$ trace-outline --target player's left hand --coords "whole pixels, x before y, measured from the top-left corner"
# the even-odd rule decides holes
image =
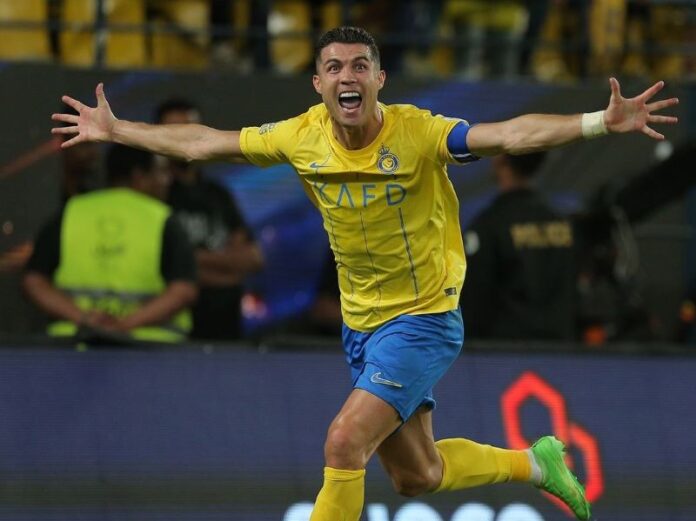
[[[665,136],[651,128],[650,124],[674,124],[678,122],[678,117],[652,114],[654,112],[680,103],[677,97],[649,102],[664,86],[664,81],[659,81],[639,95],[633,98],[626,98],[622,97],[618,80],[610,77],[611,95],[609,103],[604,115],[604,122],[610,133],[621,133],[639,131],[656,140],[663,140]]]

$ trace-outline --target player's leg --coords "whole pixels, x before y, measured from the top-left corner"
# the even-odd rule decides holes
[[[387,438],[377,450],[382,463],[391,478],[397,492],[407,496],[414,496],[422,493],[462,489],[481,485],[512,481],[529,481],[564,501],[580,520],[587,520],[590,516],[590,506],[585,498],[584,490],[563,460],[564,448],[561,442],[550,436],[543,437],[529,449],[523,451],[511,450],[481,444],[462,438],[445,439],[435,442],[433,436],[431,409],[420,407],[398,432]]]
[[[401,425],[401,419],[393,407],[380,398],[362,389],[354,389],[339,413],[329,427],[324,448],[326,465],[324,471],[324,483],[317,497],[310,521],[358,521],[363,507],[365,466],[381,442]]]
[[[337,468],[352,469],[363,469],[381,442],[400,426],[401,420],[396,410],[382,399],[362,389],[354,389],[349,396],[342,408],[329,427],[324,450],[326,464]]]
[[[426,393],[458,355],[462,344],[462,330],[461,317],[458,312],[424,316],[399,316],[373,332],[363,333],[344,327],[344,348],[351,367],[354,390],[329,428],[325,449],[326,462],[324,484],[317,498],[311,521],[357,521],[364,502],[364,467],[379,445],[403,423],[420,406]]]
[[[529,449],[540,468],[541,477],[537,486],[559,498],[571,509],[579,520],[588,520],[591,514],[590,505],[585,496],[584,488],[564,462],[565,448],[562,442],[551,436],[545,436],[536,441],[533,446]]]
[[[401,429],[382,443],[379,453],[398,490],[411,495],[439,488],[461,488],[512,479],[527,479],[529,475],[528,457],[523,452],[500,449],[462,439],[441,441],[436,444],[433,439],[431,410],[436,406],[431,390],[459,355],[463,340],[463,327],[460,312],[457,310],[445,313],[399,317],[377,332],[368,344],[369,348],[363,370],[355,385],[381,397],[395,408],[405,423]]]
[[[395,490],[402,495],[410,497],[435,490],[442,481],[442,460],[436,448],[433,435],[432,420],[432,411],[425,407],[420,407],[400,430],[384,440],[377,450],[382,465],[390,477]]]
[[[529,481],[532,474],[530,457],[526,451],[508,450],[481,444],[462,438],[441,440],[436,443],[433,436],[432,419],[432,411],[425,407],[420,407],[400,430],[385,440],[377,450],[381,461],[391,478],[397,492],[407,496],[414,496],[421,493],[468,488],[480,485],[511,481]]]
[[[562,500],[580,520],[588,520],[590,516],[590,505],[586,499],[584,489],[564,462],[564,445],[552,436],[545,436],[537,441],[531,448],[523,451],[503,449],[487,445],[483,445],[461,438],[446,439],[435,442],[443,462],[443,478],[441,484],[435,491],[454,490],[485,484],[509,481],[529,481]]]

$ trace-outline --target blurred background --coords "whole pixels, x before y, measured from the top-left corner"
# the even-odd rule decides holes
[[[461,360],[443,384],[442,434],[458,433],[511,447],[550,429],[571,443],[576,469],[597,501],[598,518],[683,520],[696,518],[693,429],[696,394],[696,115],[696,2],[684,0],[444,0],[440,1],[176,0],[0,0],[0,97],[3,101],[0,161],[0,412],[8,427],[0,435],[0,519],[224,519],[304,521],[320,480],[322,434],[350,385],[342,361],[335,269],[320,219],[290,167],[259,168],[228,163],[195,165],[197,175],[229,194],[225,233],[242,233],[264,260],[238,273],[233,307],[214,308],[221,321],[240,321],[239,330],[215,336],[195,334],[177,345],[146,344],[98,330],[81,330],[76,337],[56,339],[43,334],[50,319],[27,298],[22,283],[38,234],[72,196],[105,187],[104,145],[69,155],[50,134],[52,112],[64,112],[63,93],[93,105],[95,85],[102,80],[112,108],[118,118],[149,122],[162,121],[158,109],[169,100],[186,100],[208,126],[225,129],[258,126],[294,116],[321,101],[311,86],[314,41],[327,29],[341,25],[363,26],[377,38],[388,79],[380,101],[411,104],[473,123],[500,120],[531,112],[576,113],[603,110],[609,98],[608,77],[618,77],[625,97],[637,95],[659,78],[667,83],[659,97],[679,96],[678,126],[659,129],[667,138],[659,143],[641,135],[613,136],[550,151],[534,174],[534,185],[557,215],[573,227],[571,333],[562,336],[477,334],[474,323]],[[367,521],[567,519],[565,514],[544,498],[514,487],[418,502],[399,501],[376,466],[368,484]],[[488,159],[448,169],[460,202],[463,233],[497,196],[494,161]]]

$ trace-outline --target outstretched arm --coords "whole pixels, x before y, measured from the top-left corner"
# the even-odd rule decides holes
[[[66,148],[85,141],[114,142],[168,156],[188,161],[197,160],[245,160],[239,145],[239,131],[221,131],[203,125],[191,124],[153,125],[116,119],[105,96],[103,84],[99,83],[96,88],[97,107],[90,107],[68,96],[63,96],[62,100],[77,111],[79,115],[67,114],[52,114],[52,120],[70,124],[71,126],[53,128],[52,133],[65,135],[69,137],[61,146]]]
[[[678,104],[678,98],[672,98],[649,102],[664,86],[664,82],[658,82],[634,98],[625,98],[621,95],[619,82],[614,78],[610,78],[611,96],[607,109],[598,113],[567,115],[533,114],[525,115],[501,122],[475,125],[468,131],[467,142],[469,150],[474,154],[480,156],[489,156],[503,153],[521,154],[558,147],[583,138],[594,137],[608,133],[641,132],[654,139],[661,140],[665,137],[651,128],[652,124],[674,124],[678,122],[676,117],[653,114],[653,112]]]

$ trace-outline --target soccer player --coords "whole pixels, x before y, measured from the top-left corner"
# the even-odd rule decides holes
[[[606,111],[572,115],[525,115],[507,121],[470,126],[465,120],[439,116],[413,106],[380,104],[377,96],[386,78],[374,39],[361,28],[341,27],[324,34],[318,42],[313,85],[323,102],[294,118],[235,131],[222,131],[199,125],[151,125],[116,119],[109,107],[102,83],[96,86],[97,107],[90,107],[68,96],[62,97],[79,115],[54,114],[52,119],[72,124],[52,131],[73,136],[62,145],[68,147],[84,141],[113,141],[185,160],[245,160],[260,166],[285,162],[293,165],[310,199],[321,212],[337,265],[344,323],[343,338],[354,387],[326,435],[324,479],[310,521],[358,521],[363,507],[365,463],[377,452],[397,491],[407,496],[509,481],[528,481],[562,499],[580,519],[590,519],[590,509],[582,487],[563,462],[563,443],[550,436],[543,437],[526,451],[515,451],[484,445],[462,438],[434,441],[432,422],[433,399],[432,388],[459,354],[463,340],[463,326],[457,302],[466,270],[455,195],[445,165],[500,153],[518,154],[552,148],[585,138],[606,134],[638,131],[658,140],[664,137],[650,127],[655,123],[676,123],[676,118],[653,113],[677,103],[677,98],[650,101],[664,86],[660,81],[635,98],[622,98],[618,81],[610,78],[611,96]]]

